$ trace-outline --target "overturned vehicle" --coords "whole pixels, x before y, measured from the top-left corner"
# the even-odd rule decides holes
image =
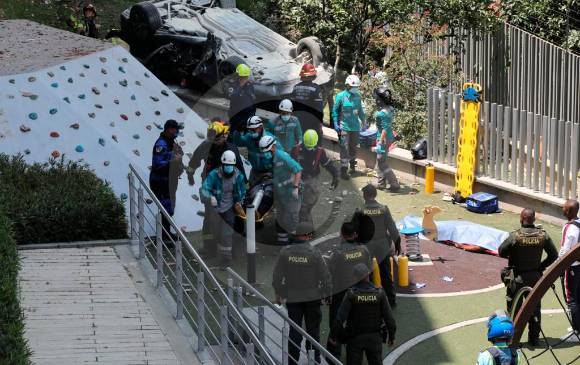
[[[236,67],[243,62],[252,69],[252,75],[257,97],[259,102],[278,100],[290,94],[299,80],[299,71],[304,62],[316,65],[318,75],[315,82],[321,85],[327,95],[332,92],[333,68],[327,63],[321,42],[316,37],[306,37],[295,44],[246,15],[227,0],[163,0],[137,3],[121,14],[121,38],[130,45],[132,53],[163,81],[198,89],[202,88],[206,90],[211,88],[224,95],[233,81]]]

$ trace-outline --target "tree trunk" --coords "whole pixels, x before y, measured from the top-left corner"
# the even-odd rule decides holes
[[[339,64],[340,62],[341,52],[341,48],[338,36],[336,39],[336,45],[335,62],[334,66],[335,74],[335,76],[338,71]]]

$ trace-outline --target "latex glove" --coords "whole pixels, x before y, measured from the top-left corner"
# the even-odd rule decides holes
[[[292,191],[292,195],[294,199],[298,200],[300,196],[299,194],[299,190],[298,188],[294,188]]]
[[[214,207],[214,208],[218,206],[218,204],[217,199],[213,196],[211,196],[210,201],[212,207]]]
[[[236,215],[242,219],[246,219],[246,213],[241,204],[240,203],[236,203],[234,207],[234,212],[235,210]]]
[[[380,144],[377,144],[375,150],[377,154],[385,154],[385,149],[384,145]]]
[[[338,186],[339,182],[338,178],[333,178],[333,179],[330,185],[330,190],[335,190]]]

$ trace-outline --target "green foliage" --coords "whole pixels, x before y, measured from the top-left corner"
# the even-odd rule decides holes
[[[27,343],[24,337],[24,317],[18,299],[18,289],[17,276],[19,268],[18,254],[16,248],[16,244],[13,238],[9,220],[5,215],[0,212],[0,326],[0,364],[21,365],[26,365],[31,363],[29,359],[30,353]]]
[[[12,221],[16,241],[20,244],[32,243],[76,241],[124,238],[127,232],[123,202],[117,198],[108,183],[102,181],[85,165],[78,162],[51,159],[48,163],[27,165],[22,156],[11,157],[0,153],[0,207]]]

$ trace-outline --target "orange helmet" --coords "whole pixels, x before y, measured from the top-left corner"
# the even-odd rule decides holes
[[[304,64],[300,72],[300,77],[308,77],[315,76],[318,74],[314,65],[309,63],[305,63],[307,64]]]

